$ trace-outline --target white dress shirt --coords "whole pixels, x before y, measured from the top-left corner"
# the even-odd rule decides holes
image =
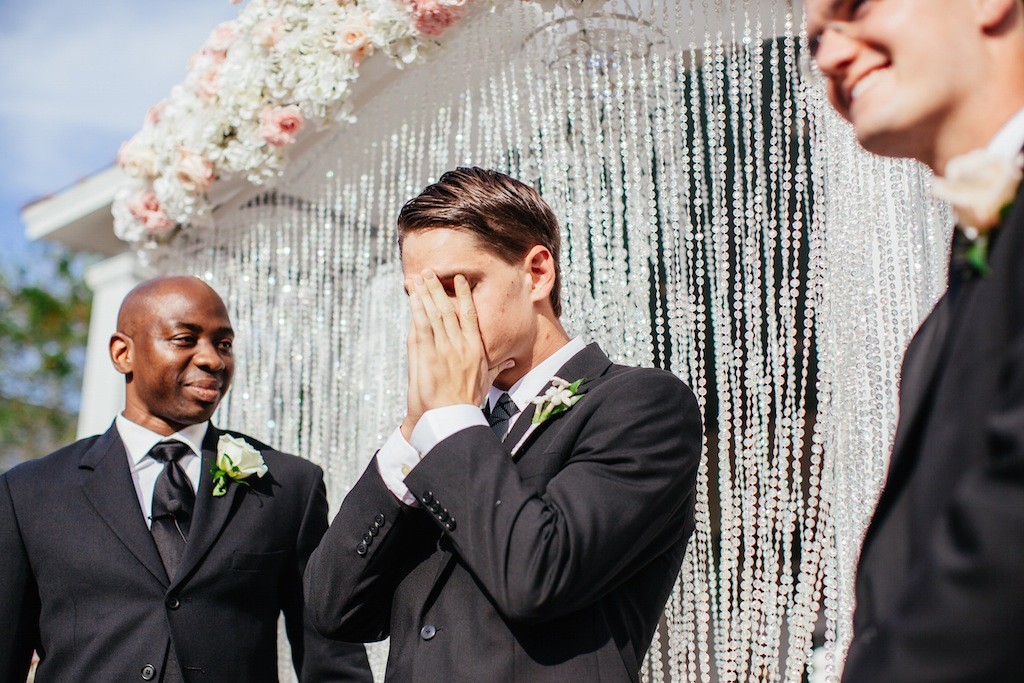
[[[986,149],[992,152],[1013,159],[1024,149],[1024,109],[1022,109],[1007,122],[990,142]]]
[[[149,452],[158,442],[177,440],[187,445],[192,452],[182,456],[178,462],[190,481],[193,490],[197,491],[200,478],[202,443],[209,426],[209,420],[191,425],[169,436],[163,436],[126,418],[121,413],[115,417],[115,424],[125,448],[133,481],[142,513],[147,525],[151,527],[152,502],[156,481],[163,470],[164,464],[149,456]]]
[[[440,442],[460,431],[473,426],[489,426],[481,407],[465,404],[427,410],[421,417],[411,435],[411,443],[404,438],[400,428],[396,429],[378,452],[376,458],[377,467],[386,486],[397,498],[407,505],[417,505],[416,498],[404,483],[405,478],[422,458]],[[510,418],[506,433],[510,433],[518,418],[529,404],[541,391],[561,367],[587,345],[580,336],[572,339],[543,361],[533,368],[506,391],[520,411]],[[491,386],[488,396],[488,406],[493,407],[505,390]],[[562,378],[571,381],[577,378]]]

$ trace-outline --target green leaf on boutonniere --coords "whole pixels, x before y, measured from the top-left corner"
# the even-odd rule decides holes
[[[1011,201],[1002,207],[1000,211],[1000,223],[1006,223],[1008,220],[1015,206],[1015,202]]]
[[[532,420],[533,424],[541,424],[547,420],[568,410],[580,400],[585,393],[579,390],[587,378],[580,378],[571,383],[555,376],[551,381],[551,385],[543,395],[536,397],[532,401],[537,407]]]
[[[987,233],[979,236],[971,242],[965,253],[965,258],[970,267],[981,276],[987,276],[990,270],[987,261],[987,256],[989,241]]]

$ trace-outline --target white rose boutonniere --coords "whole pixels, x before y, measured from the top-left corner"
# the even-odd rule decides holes
[[[554,377],[551,381],[551,385],[544,394],[531,400],[537,407],[532,419],[532,424],[540,424],[551,418],[568,410],[583,397],[583,392],[580,392],[580,387],[587,379],[581,378],[571,383],[558,377]]]
[[[263,477],[268,469],[260,452],[243,439],[224,434],[218,440],[216,461],[211,471],[212,479],[214,483],[212,495],[216,497],[224,496],[230,479],[242,484],[250,485],[245,480],[254,474],[259,478]]]
[[[970,242],[965,257],[974,270],[983,275],[988,272],[987,253],[989,233],[1007,219],[1022,181],[1022,167],[1024,163],[1024,155],[1012,160],[986,149],[980,149],[952,159],[946,166],[945,176],[934,178],[932,191],[935,196],[950,203],[956,215],[958,225]]]

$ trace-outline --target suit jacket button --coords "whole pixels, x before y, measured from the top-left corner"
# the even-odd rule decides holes
[[[367,546],[372,545],[374,538],[369,532],[363,535],[362,539],[362,543]]]
[[[454,518],[450,518],[447,522],[444,523],[444,527],[450,532],[456,530],[456,522]]]
[[[381,513],[377,513],[374,518],[374,523],[378,528],[383,526],[386,520],[385,516]]]
[[[375,524],[369,527],[368,532],[372,537],[376,537],[380,532],[380,527]]]
[[[434,502],[428,505],[428,508],[432,513],[437,514],[441,511],[442,507],[436,500]]]
[[[429,640],[433,638],[436,634],[436,628],[432,625],[428,625],[423,626],[420,632],[421,638],[424,640]]]
[[[438,513],[437,517],[440,522],[444,523],[450,520],[450,515],[446,509],[442,509],[440,513]]]
[[[357,546],[356,549],[357,554],[361,556],[365,556],[368,551],[368,547],[366,543],[361,541]]]
[[[154,666],[150,664],[146,664],[141,670],[140,674],[143,680],[148,681],[153,680],[155,676],[156,671]]]
[[[172,596],[166,600],[166,604],[169,609],[175,610],[180,607],[180,602],[178,598]]]
[[[425,505],[430,505],[435,500],[431,491],[425,491],[421,497],[421,502]]]

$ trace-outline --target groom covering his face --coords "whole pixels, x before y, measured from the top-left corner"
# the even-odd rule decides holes
[[[952,243],[948,288],[907,348],[901,373],[899,417],[887,480],[863,544],[857,575],[854,634],[842,680],[868,683],[1024,681],[1020,644],[1024,639],[1024,460],[1024,213],[1021,185],[1024,143],[1024,3],[1020,0],[808,0],[808,44],[824,77],[833,106],[851,125],[864,148],[880,155],[917,159],[935,171],[942,198],[951,199],[959,221]]]
[[[448,173],[405,206],[399,217],[400,246],[409,306],[407,413],[345,500],[306,571],[307,608],[317,629],[331,637],[363,643],[391,637],[388,680],[507,681],[634,681],[678,572],[693,522],[695,476],[701,448],[701,422],[693,393],[670,372],[614,365],[598,346],[567,335],[560,323],[559,226],[551,210],[533,189],[498,172],[462,167]]]

